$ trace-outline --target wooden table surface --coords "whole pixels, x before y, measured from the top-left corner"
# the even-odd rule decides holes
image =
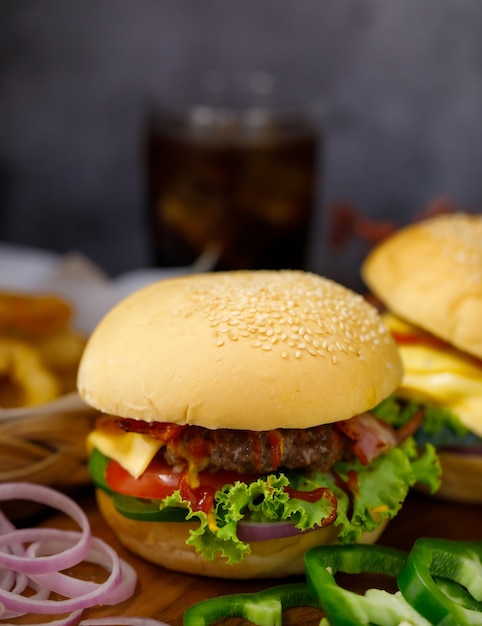
[[[280,583],[279,580],[237,581],[210,579],[172,572],[147,562],[132,554],[122,547],[98,512],[92,490],[86,488],[75,494],[75,498],[88,514],[93,534],[109,543],[118,553],[134,567],[138,575],[138,588],[132,598],[114,607],[102,606],[85,611],[84,618],[114,615],[151,617],[175,626],[182,626],[184,611],[194,603],[206,598],[232,593],[257,591]],[[482,507],[451,503],[413,493],[406,502],[398,517],[389,524],[379,543],[408,551],[417,537],[440,537],[459,540],[482,540]],[[283,625],[290,626],[296,624],[314,626],[319,624],[321,614],[318,610],[304,608],[285,611]],[[76,528],[72,521],[61,514],[55,514],[40,523],[62,528]],[[25,617],[15,622],[19,624],[32,623],[32,618]],[[231,625],[245,623],[241,620],[231,619],[224,623]],[[301,581],[302,576],[288,581]]]

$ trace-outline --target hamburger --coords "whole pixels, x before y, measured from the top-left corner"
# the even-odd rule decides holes
[[[361,272],[365,283],[385,307],[384,319],[398,344],[405,371],[401,385],[387,410],[392,416],[397,403],[400,423],[417,413],[424,419],[415,437],[420,444],[431,442],[438,450],[443,471],[442,485],[436,494],[451,500],[482,503],[482,453],[482,214],[451,213],[441,215],[415,223],[399,230],[378,244],[369,254],[362,265]]]
[[[218,272],[168,279],[142,288],[119,303],[100,322],[88,341],[79,369],[78,390],[83,399],[102,414],[88,439],[90,469],[102,514],[125,546],[134,552],[169,569],[216,577],[236,578],[279,577],[304,572],[303,555],[308,548],[321,543],[375,541],[388,520],[397,513],[411,486],[421,479],[436,489],[438,472],[437,458],[429,447],[422,455],[415,445],[408,426],[398,431],[372,414],[370,410],[388,396],[402,380],[402,366],[396,345],[375,309],[356,293],[314,274],[287,270]]]

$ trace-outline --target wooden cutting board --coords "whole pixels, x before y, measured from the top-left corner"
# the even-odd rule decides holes
[[[257,591],[280,583],[280,580],[242,581],[219,580],[192,576],[169,571],[145,561],[131,554],[121,546],[98,512],[92,490],[88,487],[75,496],[89,517],[93,534],[109,543],[118,553],[134,567],[138,575],[138,589],[132,598],[114,607],[102,606],[85,611],[83,618],[114,615],[151,617],[165,622],[171,626],[182,626],[184,611],[193,604],[201,600],[226,594]],[[451,503],[413,493],[409,498],[397,518],[390,523],[379,543],[408,551],[417,538],[429,536],[460,540],[482,540],[482,507]],[[298,608],[285,612],[283,626],[318,626],[322,614],[315,609]],[[41,525],[53,526],[64,529],[76,528],[71,520],[60,514],[56,514],[42,521]],[[363,591],[365,586],[373,586],[373,582],[366,577],[350,582],[354,590]],[[231,626],[247,623],[239,619],[233,619],[223,622]],[[14,622],[20,624],[32,623],[32,617],[25,617]],[[302,581],[303,576],[288,581]],[[55,619],[47,617],[45,621]]]

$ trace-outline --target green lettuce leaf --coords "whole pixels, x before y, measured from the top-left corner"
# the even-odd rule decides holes
[[[227,485],[215,495],[214,520],[201,511],[192,511],[189,502],[183,501],[178,491],[160,503],[160,509],[175,506],[185,507],[189,511],[187,519],[197,519],[200,525],[191,532],[187,542],[208,560],[221,556],[227,559],[229,563],[239,562],[250,550],[250,546],[237,538],[237,523],[243,519],[260,522],[289,521],[301,530],[312,529],[322,525],[336,513],[335,525],[339,528],[339,542],[357,542],[364,532],[374,530],[387,519],[393,518],[399,510],[410,489],[416,482],[423,481],[434,491],[440,483],[440,468],[437,457],[431,446],[421,453],[413,439],[408,439],[400,446],[380,456],[367,466],[363,466],[359,461],[335,463],[330,473],[313,472],[308,476],[300,472],[273,474],[249,484],[238,482],[233,485]],[[325,487],[322,497],[314,502],[290,496],[287,486],[296,491],[311,491]],[[344,489],[340,488],[340,479],[348,484],[352,472],[356,472],[356,489],[351,500]]]
[[[478,437],[462,424],[458,416],[447,408],[425,403],[398,398],[392,395],[380,403],[372,412],[377,416],[397,428],[409,421],[418,410],[422,409],[424,413],[423,423],[414,436],[416,442],[420,446],[430,443],[437,448],[456,446],[465,446],[478,445],[482,444],[482,438]]]
[[[392,519],[399,511],[411,487],[417,483],[425,483],[432,493],[439,489],[441,477],[440,463],[433,446],[428,445],[422,454],[419,453],[417,443],[410,437],[401,445],[378,457],[367,466],[362,466],[357,459],[354,463],[337,462],[332,469],[337,472],[343,480],[347,481],[349,472],[354,470],[357,475],[357,492],[354,496],[351,512],[348,516],[348,498],[342,498],[342,506],[338,508],[338,513],[335,525],[340,525],[339,542],[344,543],[359,542],[363,533],[375,530],[387,519]]]

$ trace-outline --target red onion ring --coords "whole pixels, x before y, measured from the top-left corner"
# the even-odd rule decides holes
[[[0,509],[0,533],[8,532],[15,529],[15,527],[11,522],[4,514]]]
[[[28,574],[51,572],[70,567],[82,561],[89,550],[91,537],[89,523],[87,517],[80,507],[72,500],[66,496],[46,486],[15,482],[0,484],[0,501],[8,500],[23,499],[44,504],[61,511],[73,519],[80,527],[82,531],[78,542],[60,554],[42,557],[35,559],[15,554],[10,554],[0,549],[0,566]],[[0,548],[6,545],[10,547],[26,542],[37,541],[43,535],[47,535],[49,529],[21,529],[0,534]]]
[[[39,600],[47,600],[51,592],[47,588],[43,588],[34,583],[29,581],[24,574],[20,574],[21,578],[26,578],[26,584],[22,584],[17,588],[11,590],[11,592],[21,598],[25,597],[20,594],[28,587],[35,589],[35,593],[29,596],[31,598],[35,598]],[[0,619],[11,619],[25,615],[28,611],[24,609],[18,610],[10,610],[2,605],[3,609],[0,613]],[[2,622],[2,626],[7,626]]]
[[[60,613],[82,609],[86,607],[105,602],[114,589],[118,588],[121,582],[121,572],[120,561],[115,551],[99,539],[93,537],[91,541],[95,543],[94,557],[90,557],[92,550],[82,559],[97,563],[110,570],[110,575],[104,583],[100,584],[81,581],[57,572],[49,572],[29,575],[31,580],[51,591],[55,591],[68,597],[66,600],[51,600],[34,597],[26,597],[0,588],[0,601],[5,608],[11,611],[26,611],[32,613],[45,614]],[[79,533],[66,532],[62,540],[52,541],[52,546],[72,545],[72,541],[66,539],[77,539]],[[50,531],[49,535],[58,537],[58,531],[54,529],[42,529]],[[33,546],[37,548],[43,545],[38,543]],[[27,557],[33,560],[39,557],[34,556]],[[98,558],[103,553],[106,558]],[[43,537],[49,536],[45,533],[41,533]]]
[[[114,550],[104,542],[96,537],[92,537],[90,551],[83,560],[103,567],[111,571],[110,577],[101,584],[89,581],[82,580],[57,572],[33,575],[30,578],[39,584],[61,595],[71,598],[81,595],[85,598],[96,599],[98,603],[113,605],[123,601],[128,598],[134,593],[136,582],[136,574],[134,568],[118,557]],[[57,538],[49,543],[37,544],[31,544],[26,552],[31,555],[36,556],[39,549],[52,550],[61,548],[65,542]],[[75,535],[75,533],[63,532],[62,538],[66,540],[71,535]]]
[[[137,582],[137,577],[134,569],[119,557],[111,547],[100,539],[92,536],[87,517],[77,504],[68,497],[48,487],[27,483],[5,483],[0,485],[0,500],[20,499],[38,502],[57,509],[71,517],[80,527],[81,531],[64,531],[52,528],[16,529],[0,510],[0,620],[10,619],[33,612],[40,614],[54,614],[70,612],[66,617],[49,622],[49,626],[72,626],[78,624],[84,609],[99,604],[115,604],[123,601],[133,595]],[[103,583],[95,583],[66,575],[59,571],[78,565],[83,560],[100,566],[109,571],[109,575]],[[168,626],[164,623],[148,618],[126,617],[90,619],[80,623],[84,626],[128,626]],[[51,591],[67,598],[60,600],[49,600]],[[21,594],[28,588],[33,592],[27,596]],[[12,626],[2,621],[2,626]]]
[[[26,574],[17,572],[10,569],[0,569],[0,589],[5,589],[14,594],[21,595],[29,585],[36,592],[30,596],[41,599],[47,599],[50,593],[48,589],[43,589],[39,587],[34,583],[29,583],[29,579]],[[0,510],[0,532],[10,532],[16,528]],[[24,615],[24,611],[17,612],[4,609],[0,614],[0,619],[12,619]],[[22,555],[23,548],[19,545],[7,547],[7,551],[18,555]]]
[[[242,520],[238,522],[237,531],[238,540],[248,543],[273,539],[279,539],[298,535],[318,529],[318,528],[303,530],[298,529],[293,523],[287,522],[254,522]]]
[[[43,626],[76,626],[80,623],[78,621],[82,614],[83,610],[79,610],[74,612],[63,618],[58,620],[54,620],[43,624]],[[2,626],[17,626],[12,624],[1,621]],[[30,624],[26,624],[23,626],[39,626],[39,623],[31,623]],[[0,619],[4,619],[6,617],[2,614],[0,614]]]
[[[83,560],[98,565],[110,570],[110,576],[101,584],[89,581],[82,580],[57,572],[29,576],[32,580],[46,588],[68,598],[80,598],[83,605],[86,601],[90,607],[94,604],[116,604],[130,597],[134,592],[136,581],[136,575],[134,569],[124,561],[119,558],[113,549],[100,539],[92,537],[90,551]],[[49,542],[32,544],[27,550],[26,554],[37,556],[39,551],[45,550],[49,551],[61,549],[66,545],[76,538],[77,533],[65,532],[61,540],[57,538]],[[57,607],[61,601],[57,601],[53,603],[56,608],[55,612],[60,612]],[[43,612],[43,608],[38,608],[38,613]],[[47,603],[43,603],[41,607],[47,607]],[[73,610],[70,606],[66,610]]]
[[[170,626],[164,622],[160,622],[155,619],[152,619],[148,617],[100,617],[96,619],[85,619],[80,622],[79,626]]]

